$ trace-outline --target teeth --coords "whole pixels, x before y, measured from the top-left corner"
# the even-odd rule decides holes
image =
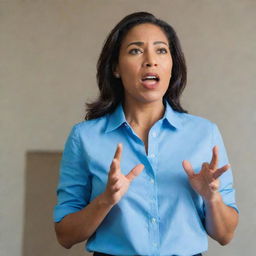
[[[158,81],[159,79],[155,76],[147,76],[142,79],[143,81],[149,79],[153,80],[153,79]]]

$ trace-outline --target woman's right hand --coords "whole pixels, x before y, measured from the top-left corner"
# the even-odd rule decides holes
[[[105,192],[103,193],[106,201],[108,204],[113,205],[117,204],[123,196],[127,191],[130,185],[134,178],[140,174],[144,168],[144,164],[138,164],[126,175],[121,174],[120,165],[122,150],[122,144],[118,144],[115,154],[114,158],[111,164],[110,169],[108,176],[108,180]]]

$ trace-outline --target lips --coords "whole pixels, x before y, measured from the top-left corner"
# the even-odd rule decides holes
[[[156,73],[147,73],[143,74],[143,75],[141,79],[141,84],[142,84],[144,88],[149,89],[153,89],[157,87],[160,80],[160,78],[158,74]]]
[[[143,81],[148,80],[152,80],[159,81],[160,79],[159,75],[156,73],[147,73],[143,74],[143,75],[141,79]]]

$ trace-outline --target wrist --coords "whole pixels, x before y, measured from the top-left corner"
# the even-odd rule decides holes
[[[205,197],[203,197],[204,202],[207,204],[211,204],[221,202],[222,200],[221,194],[217,191],[212,194],[211,195],[211,196],[207,198]]]
[[[112,208],[114,205],[114,204],[110,202],[105,192],[101,193],[103,194],[100,194],[98,198],[99,198],[99,202],[100,206],[107,207],[108,207]]]

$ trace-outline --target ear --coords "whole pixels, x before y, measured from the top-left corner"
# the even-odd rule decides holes
[[[113,70],[113,73],[116,78],[120,78],[119,68],[117,64],[116,66]]]
[[[115,72],[119,73],[121,71],[119,69],[119,65],[117,63],[115,70]]]

